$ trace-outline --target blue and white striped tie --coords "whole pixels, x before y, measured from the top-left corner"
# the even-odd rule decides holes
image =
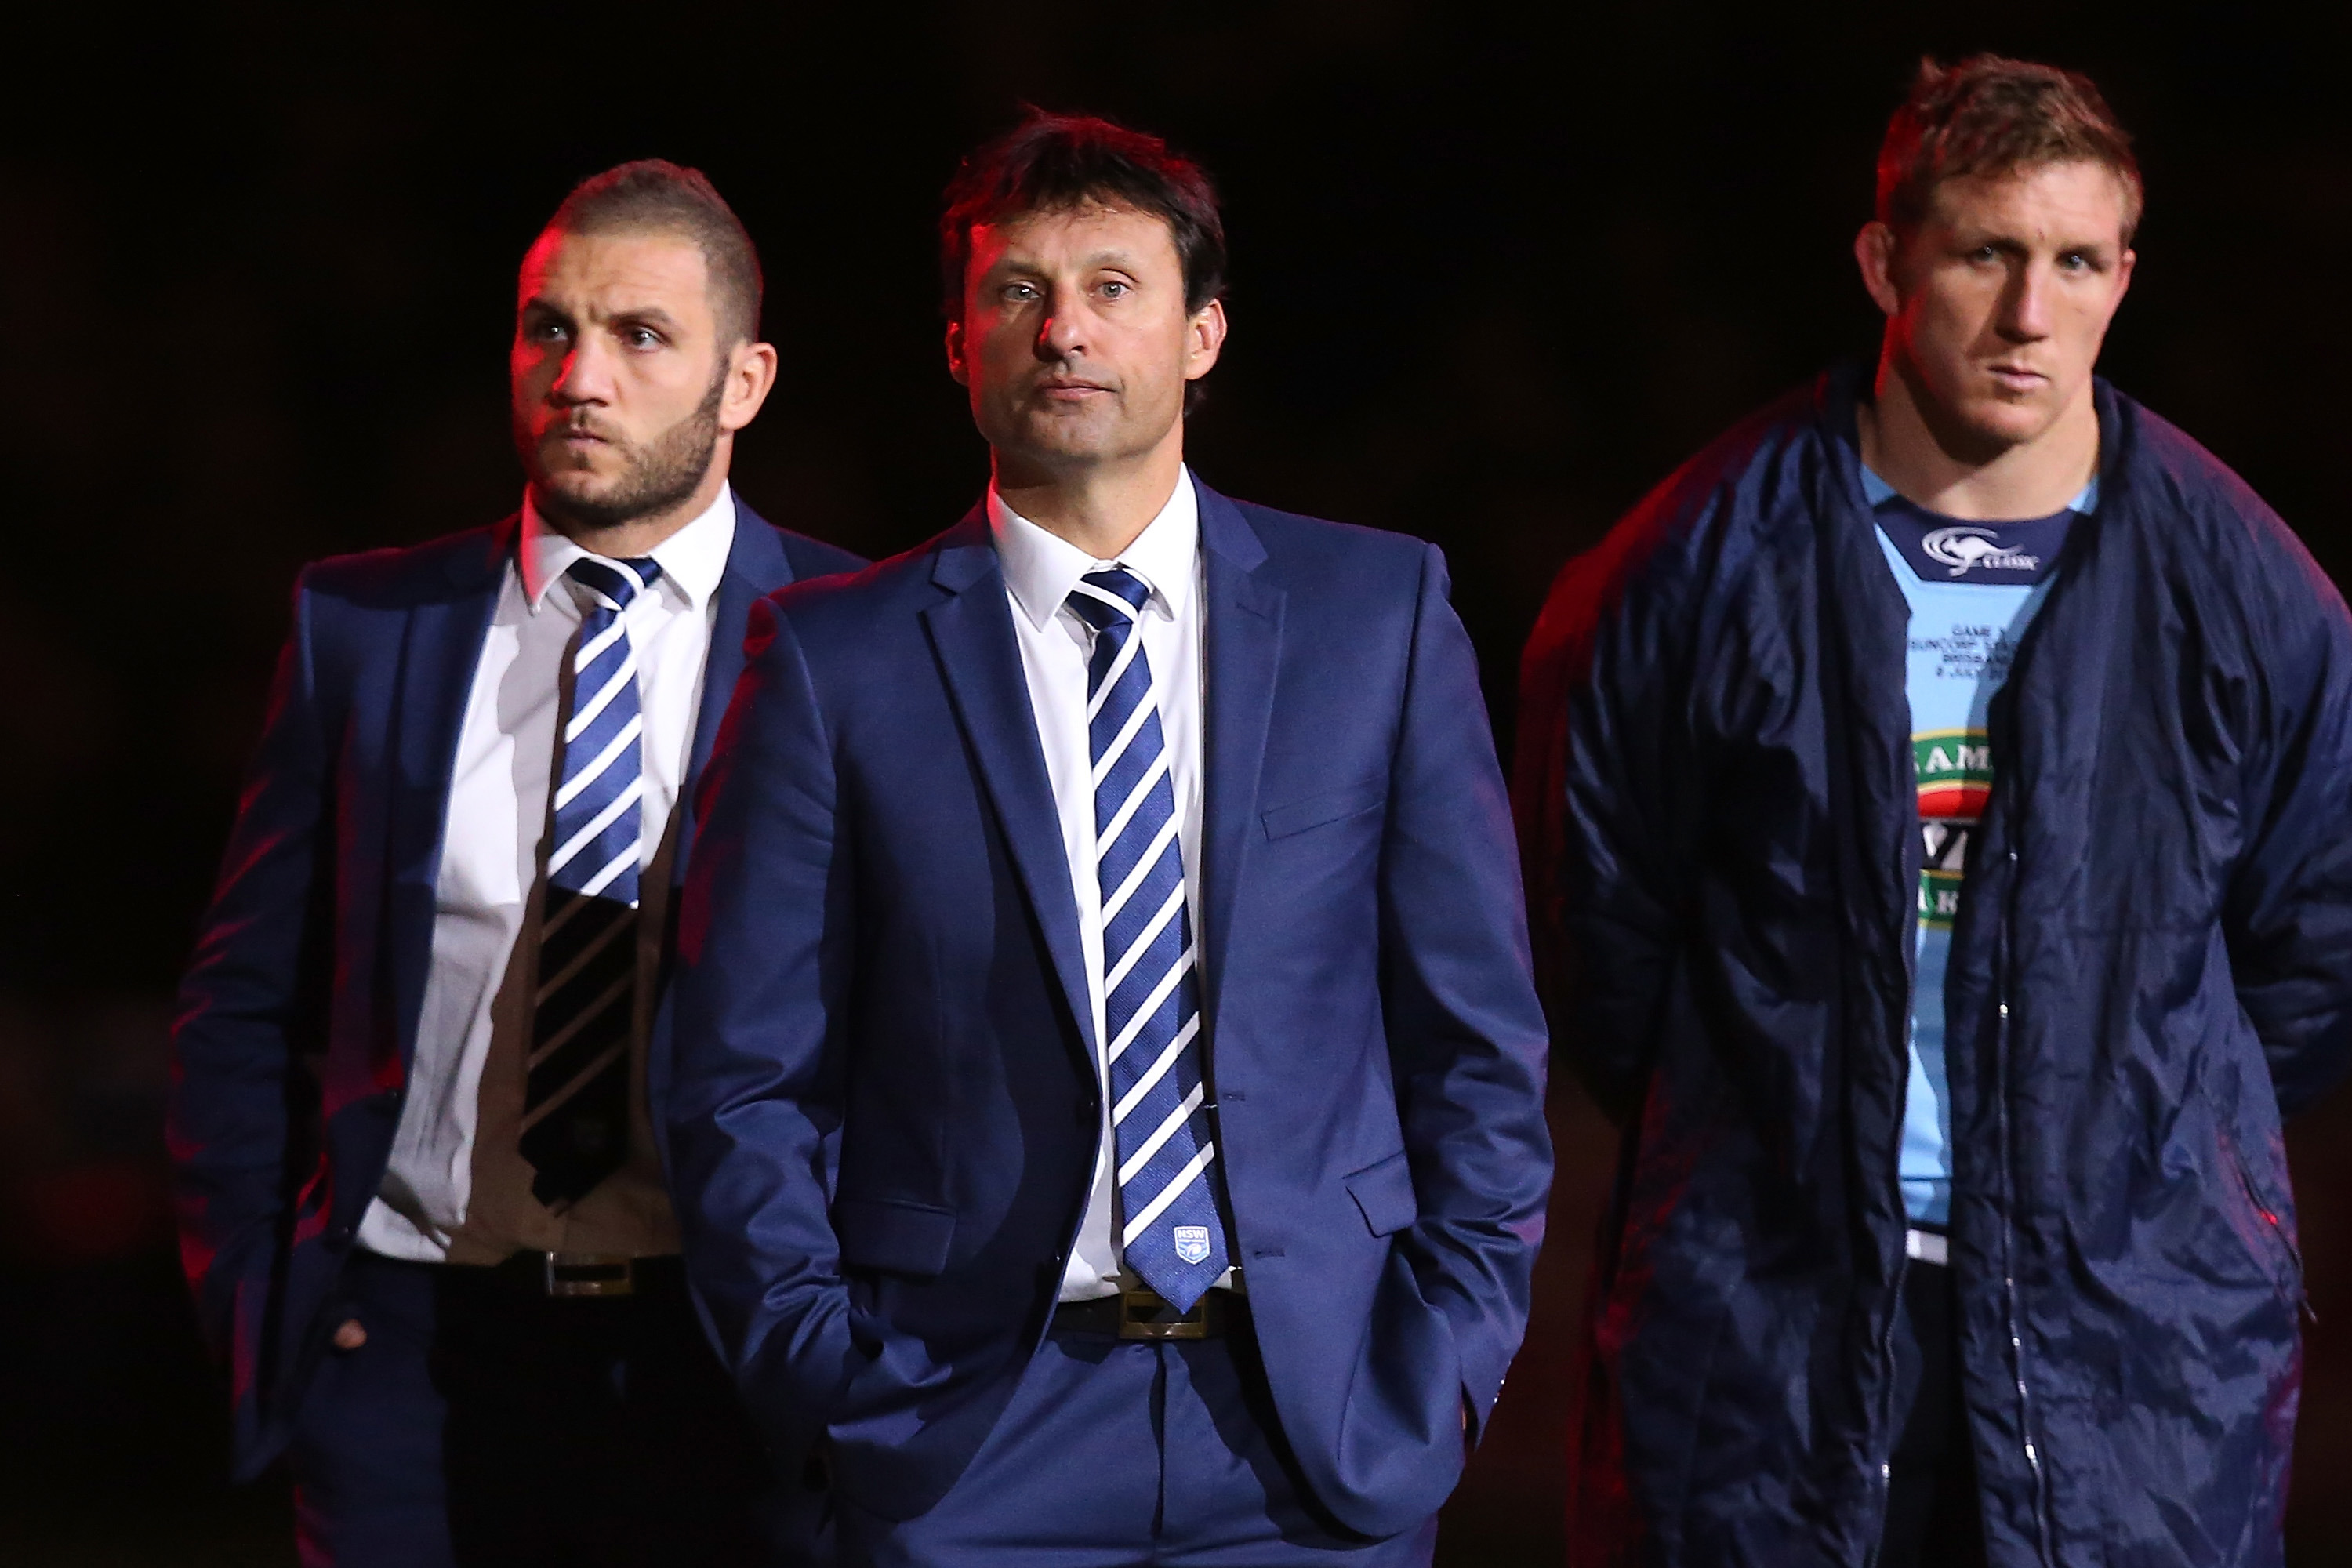
[[[588,603],[573,653],[572,699],[562,732],[551,833],[520,1151],[534,1169],[533,1192],[541,1202],[560,1213],[623,1163],[627,1154],[631,1042],[636,1005],[639,868],[642,852],[642,725],[636,666],[625,623],[626,607],[660,575],[656,561],[586,558],[572,563],[566,574],[587,591]]]
[[[1197,981],[1173,788],[1152,673],[1135,619],[1150,595],[1139,579],[1116,566],[1085,575],[1066,603],[1096,632],[1088,671],[1089,730],[1101,909],[1106,1045],[1125,1258],[1129,1269],[1180,1311],[1189,1310],[1227,1269],[1227,1247],[1213,1168],[1216,1149],[1201,1042]]]

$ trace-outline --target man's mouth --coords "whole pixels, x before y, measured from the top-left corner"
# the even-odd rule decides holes
[[[2021,392],[2038,391],[2048,384],[2049,378],[2046,374],[2025,366],[2005,363],[1995,363],[1986,367],[1996,382],[2008,390]]]
[[[1109,393],[1110,388],[1101,384],[1074,377],[1050,377],[1038,384],[1041,395],[1050,401],[1081,401],[1091,395]]]

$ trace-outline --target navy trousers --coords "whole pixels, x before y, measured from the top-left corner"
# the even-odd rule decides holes
[[[772,1479],[762,1449],[694,1314],[679,1270],[658,1272],[630,1297],[553,1300],[521,1294],[480,1269],[401,1263],[362,1253],[352,1258],[336,1318],[360,1321],[369,1338],[356,1352],[327,1351],[305,1398],[289,1458],[296,1483],[298,1539],[303,1568],[605,1568],[659,1563],[727,1568],[826,1562],[814,1531],[823,1499]]]
[[[888,1521],[836,1499],[841,1568],[1426,1568],[1434,1549],[1436,1520],[1395,1538],[1374,1542],[1351,1534],[1313,1503],[1283,1442],[1253,1342],[1245,1329],[1228,1338],[1154,1343],[1055,1330],[1048,1334],[974,1461],[938,1506],[910,1521]]]

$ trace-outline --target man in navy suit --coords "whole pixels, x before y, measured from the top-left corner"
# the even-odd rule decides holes
[[[684,894],[668,1129],[689,1267],[751,1405],[782,1448],[829,1456],[845,1564],[1425,1563],[1435,1523],[1521,1338],[1551,1167],[1542,1108],[1546,1037],[1530,979],[1508,814],[1472,657],[1437,551],[1419,542],[1235,504],[1194,481],[1182,462],[1185,401],[1224,342],[1223,229],[1205,178],[1154,140],[1097,121],[1038,115],[966,162],[943,221],[950,363],[994,454],[985,504],[929,544],[856,576],[788,589],[754,610],[749,660],[708,780],[702,847]]]
[[[324,561],[303,572],[266,731],[180,1002],[170,1123],[184,1259],[206,1329],[232,1367],[238,1473],[290,1457],[305,1564],[730,1563],[812,1550],[806,1500],[778,1485],[691,1309],[651,1131],[646,1047],[667,952],[669,891],[694,831],[685,808],[735,680],[750,605],[780,585],[860,564],[843,552],[769,526],[736,500],[727,481],[732,443],[773,384],[776,353],[758,339],[759,262],[741,225],[701,174],[652,160],[611,170],[573,191],[523,261],[511,364],[514,433],[530,481],[519,517],[416,547]]]

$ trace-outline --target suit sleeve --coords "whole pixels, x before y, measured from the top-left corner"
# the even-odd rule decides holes
[[[1679,644],[1675,617],[1639,580],[1646,531],[1630,524],[1562,570],[1523,659],[1515,794],[1538,967],[1556,1053],[1621,1125],[1636,1108],[1651,1065],[1652,1043],[1677,952],[1674,821],[1692,773],[1671,757]]]
[[[219,879],[178,994],[166,1126],[182,1256],[205,1336],[217,1354],[230,1353],[241,1298],[259,1296],[273,1268],[291,1173],[304,1163],[292,1141],[295,1052],[313,1046],[323,1019],[323,998],[316,993],[331,871],[328,847],[331,773],[314,678],[310,599],[306,578],[296,589],[293,628],[278,661],[262,739],[247,780]]]
[[[1425,1298],[1446,1315],[1460,1358],[1467,1407],[1482,1424],[1525,1331],[1533,1262],[1541,1241],[1553,1163],[1545,1115],[1546,1035],[1533,987],[1508,807],[1469,640],[1449,603],[1444,557],[1432,546],[1423,563],[1382,856],[1383,1000],[1403,1129],[1421,1211],[1407,1241]]]
[[[702,786],[702,826],[684,895],[673,1003],[672,1079],[666,1107],[672,1187],[695,1283],[748,1404],[788,1455],[813,1440],[849,1375],[870,1358],[858,1345],[825,1195],[825,1142],[842,1118],[844,1005],[850,953],[849,866],[829,738],[791,621],[769,600],[752,606],[746,662]]]
[[[2253,772],[2268,784],[2254,796],[2264,803],[2257,829],[2238,866],[2224,919],[2237,995],[2263,1043],[2281,1110],[2301,1110],[2339,1082],[2352,1065],[2352,625],[2341,599],[2298,548],[2293,563],[2276,563],[2264,580],[2282,601],[2263,605],[2257,634],[2289,633],[2293,642],[2265,650],[2263,687],[2266,691]]]

